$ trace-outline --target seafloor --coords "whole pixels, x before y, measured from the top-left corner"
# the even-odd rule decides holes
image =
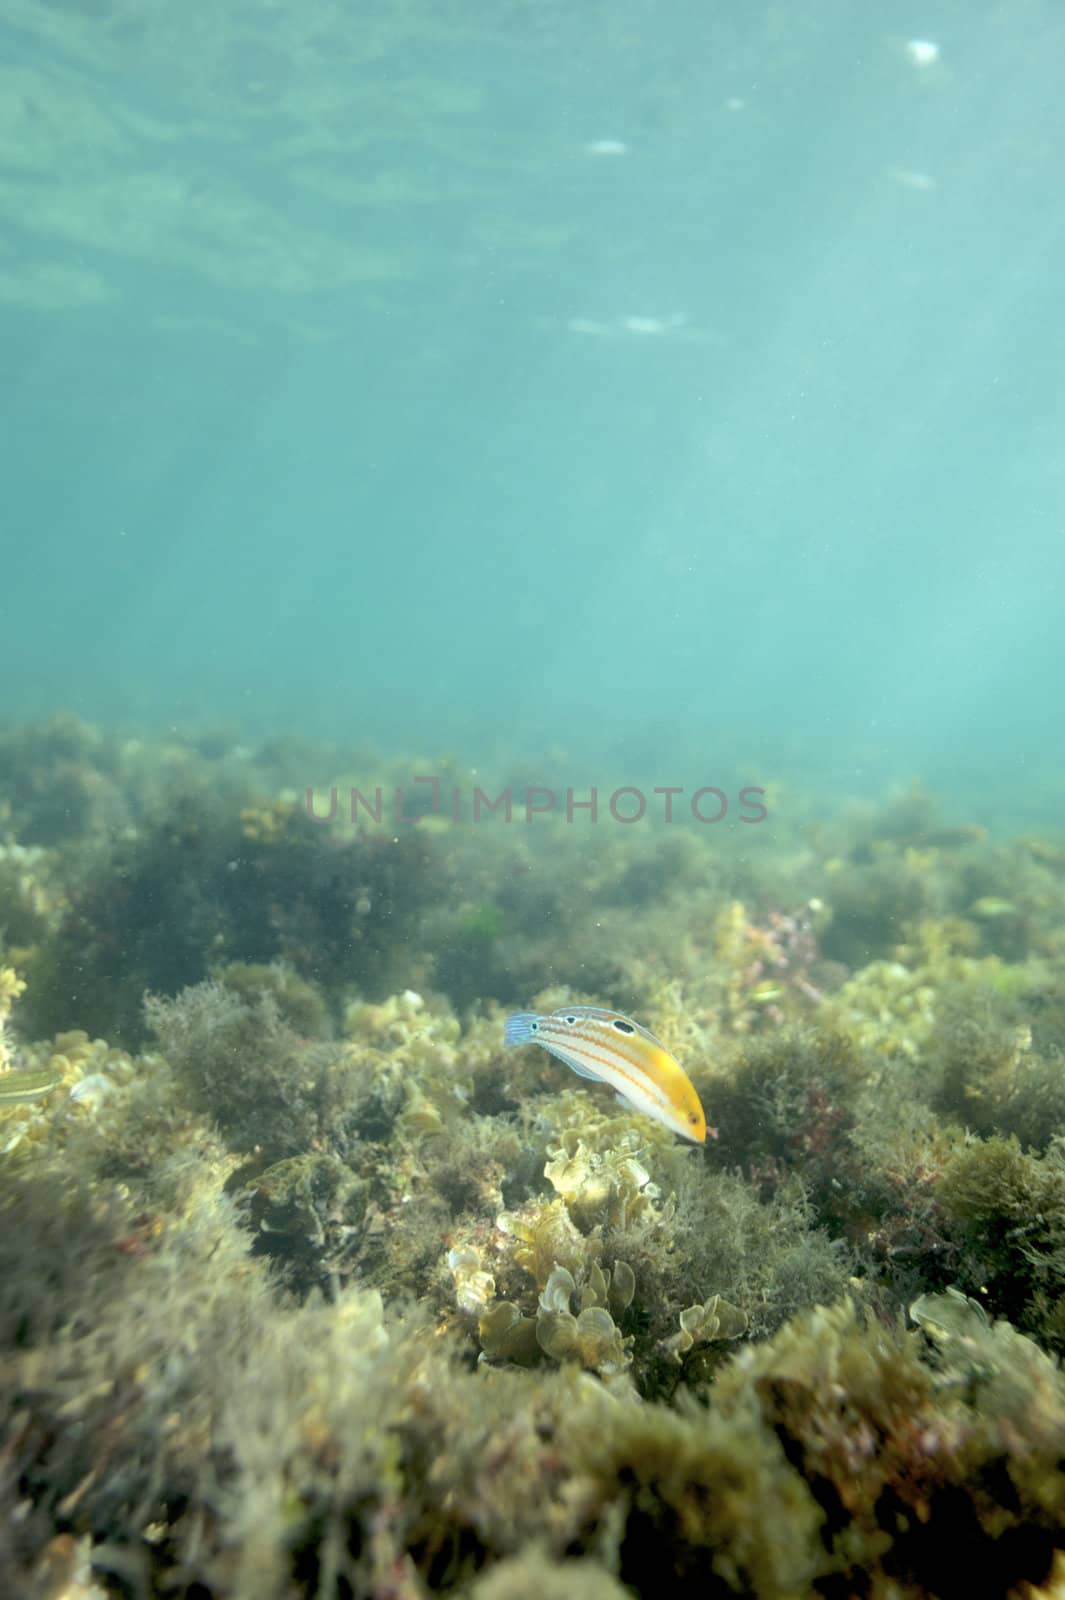
[[[448,802],[415,823],[395,820],[392,789],[426,764],[270,742],[120,740],[63,718],[0,735],[0,1376],[0,1594],[7,1600],[278,1600],[455,1595],[477,1600],[619,1600],[623,1596],[891,1597],[1065,1594],[1065,842],[1048,834],[993,837],[920,793],[822,816],[811,802],[774,796],[768,831],[542,816],[452,817]],[[503,1050],[506,1010],[573,1002],[611,1004],[652,1028],[686,1066],[719,1137],[691,1147],[535,1048]],[[503,790],[451,763],[436,763],[442,793]],[[309,818],[306,783],[339,788],[336,822]],[[370,799],[382,784],[383,820],[345,815],[352,785]]]

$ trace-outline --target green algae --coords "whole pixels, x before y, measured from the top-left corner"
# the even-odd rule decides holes
[[[679,1366],[691,1350],[700,1344],[729,1341],[740,1338],[747,1331],[749,1324],[747,1314],[715,1293],[705,1303],[692,1305],[679,1313],[679,1331],[663,1342],[663,1348]]]
[[[909,1316],[931,1337],[941,1342],[959,1338],[964,1339],[981,1338],[990,1323],[983,1306],[970,1296],[965,1296],[953,1286],[948,1286],[944,1294],[922,1294],[909,1306]]]
[[[1057,1137],[1042,1156],[1023,1151],[1014,1137],[973,1141],[950,1160],[936,1191],[946,1234],[952,1245],[953,1280],[963,1290],[982,1299],[990,1308],[1058,1354],[1065,1352],[1065,1318],[1061,1310],[1065,1283],[1065,1140]]]
[[[1065,1548],[1065,1395],[1057,1359],[1065,1349],[1065,1109],[1056,1080],[1065,1038],[1062,876],[1054,847],[1019,850],[901,815],[757,877],[684,841],[605,850],[584,875],[564,832],[528,875],[495,843],[472,866],[467,845],[440,827],[404,859],[404,909],[346,945],[358,913],[346,851],[293,825],[291,804],[244,792],[238,779],[216,825],[211,805],[154,804],[138,846],[75,868],[50,844],[22,866],[55,899],[21,926],[34,943],[29,992],[10,1007],[10,1059],[81,1090],[1,1113],[19,1138],[3,1156],[0,1232],[4,1557],[28,1594],[88,1563],[98,1580],[152,1597],[184,1589],[212,1600],[296,1600],[354,1596],[639,1594],[780,1596],[957,1593],[952,1551],[971,1550],[998,1594],[1047,1583]],[[478,985],[478,960],[527,975],[564,971],[587,935],[582,894],[608,924],[610,991],[579,991],[644,1014],[689,1064],[721,1139],[700,1151],[675,1145],[664,1129],[501,1049],[502,1011]],[[179,932],[202,980],[149,1000],[136,1057],[82,1035],[35,1039],[34,979],[84,931],[98,1015],[119,1017],[145,975],[140,872],[166,835],[204,861],[237,831],[271,894],[294,881],[281,862],[307,864],[303,906],[282,905],[269,948],[213,951],[201,899]],[[440,930],[489,905],[506,920],[474,919],[452,967],[432,950]],[[53,736],[86,772],[119,756],[69,729]],[[107,993],[100,949],[129,936],[130,965]],[[835,987],[818,990],[826,947],[851,968]],[[312,949],[337,904],[344,935],[319,959]],[[775,979],[751,970],[753,947],[787,962]],[[807,929],[786,909],[818,902]],[[127,923],[118,890],[135,868]],[[78,899],[78,925],[58,908],[65,894]]]
[[[564,1267],[555,1266],[539,1297],[536,1330],[537,1341],[543,1351],[557,1361],[573,1360],[605,1377],[616,1377],[631,1364],[632,1337],[623,1338],[604,1302],[609,1294],[608,1278],[596,1264],[593,1269],[599,1281],[591,1273],[579,1293],[573,1277]],[[628,1304],[627,1297],[614,1295],[614,1309],[619,1312]],[[580,1304],[576,1315],[572,1308],[575,1298]],[[632,1278],[631,1269],[627,1269],[628,1281]]]

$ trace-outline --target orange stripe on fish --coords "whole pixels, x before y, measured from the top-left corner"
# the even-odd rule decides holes
[[[583,1077],[608,1083],[621,1099],[640,1112],[659,1121],[682,1137],[702,1145],[709,1133],[716,1138],[716,1129],[708,1130],[702,1105],[691,1081],[675,1057],[645,1028],[624,1015],[601,1007],[568,1006],[550,1013],[519,1012],[506,1019],[504,1040],[507,1045],[539,1044]]]

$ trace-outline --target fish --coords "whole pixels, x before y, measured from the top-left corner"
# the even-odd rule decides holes
[[[18,1068],[0,1071],[0,1106],[35,1101],[44,1097],[58,1086],[62,1080],[61,1074],[49,1067],[43,1068]]]
[[[709,1133],[716,1139],[717,1129],[709,1129],[698,1094],[680,1063],[646,1028],[614,1010],[574,1004],[549,1013],[518,1012],[505,1019],[504,1045],[539,1044],[583,1078],[604,1082],[613,1087],[619,1099],[633,1109],[658,1121],[680,1136],[701,1146]]]

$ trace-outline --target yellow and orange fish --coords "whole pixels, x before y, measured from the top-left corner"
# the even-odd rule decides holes
[[[632,1108],[655,1119],[680,1136],[698,1144],[705,1143],[708,1131],[716,1139],[716,1130],[708,1127],[697,1092],[679,1062],[650,1032],[632,1020],[612,1010],[589,1006],[568,1006],[547,1014],[528,1012],[516,1013],[505,1020],[505,1045],[539,1044],[584,1078],[602,1081],[614,1088],[619,1099]]]

